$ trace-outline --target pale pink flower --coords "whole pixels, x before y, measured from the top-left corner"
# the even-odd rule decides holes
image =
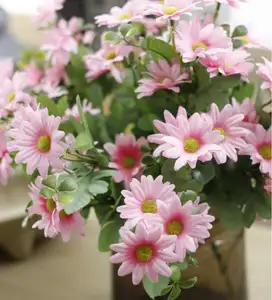
[[[107,143],[104,145],[104,149],[108,152],[111,158],[111,162],[109,163],[109,167],[117,170],[117,174],[113,177],[116,182],[122,182],[120,181],[130,182],[132,178],[136,176],[140,172],[142,167],[141,160],[143,154],[140,149],[141,145],[146,141],[141,138],[137,140],[133,134],[126,134],[122,133],[117,135],[115,140],[115,144]]]
[[[250,36],[248,35],[244,35],[246,36],[241,36],[233,37],[233,40],[239,40],[244,43],[243,44],[241,47],[241,49],[259,48],[261,47],[259,46],[261,46],[259,42],[258,42]]]
[[[58,197],[56,193],[52,198],[45,198],[40,195],[40,189],[44,187],[42,183],[42,178],[38,177],[35,182],[35,184],[31,183],[29,186],[30,190],[29,196],[33,203],[28,209],[30,215],[37,215],[41,216],[41,219],[34,223],[33,228],[37,228],[44,231],[45,237],[53,238],[60,234],[61,234],[63,241],[66,242],[70,240],[70,237],[73,230],[76,229],[80,235],[84,236],[83,228],[85,224],[84,220],[81,216],[79,211],[68,216],[63,209],[63,205],[58,202]]]
[[[132,22],[136,22],[142,19],[143,11],[143,5],[145,1],[139,0],[129,0],[122,8],[116,6],[112,7],[110,11],[110,14],[105,14],[99,15],[95,17],[95,21],[98,26],[106,25],[109,29],[110,28],[123,24]]]
[[[237,150],[244,148],[246,145],[244,138],[249,132],[249,131],[241,126],[241,122],[244,118],[244,114],[238,114],[234,111],[232,106],[229,104],[227,105],[220,111],[215,103],[213,103],[210,110],[209,115],[213,122],[213,131],[219,132],[223,139],[220,144],[221,151],[215,152],[214,155],[215,159],[218,164],[226,163],[228,157],[232,160],[236,162],[238,159]]]
[[[231,38],[228,37],[224,29],[220,26],[216,27],[215,24],[209,23],[205,21],[201,21],[200,17],[196,16],[190,21],[181,21],[176,28],[175,34],[176,32],[175,38],[177,50],[181,53],[183,62],[190,62],[194,60],[199,57],[211,56],[215,57],[219,53],[228,51],[228,49],[232,47],[232,43]]]
[[[60,28],[52,28],[52,29],[48,31],[47,37],[45,43],[41,46],[41,50],[47,52],[46,58],[51,61],[54,66],[56,64],[65,65],[69,62],[71,53],[75,53],[76,54],[78,50],[78,44],[76,40],[74,38],[69,31],[65,30],[63,30]]]
[[[162,233],[161,227],[145,228],[143,224],[139,224],[136,228],[135,233],[124,227],[120,228],[121,243],[110,245],[111,249],[116,252],[110,259],[110,262],[119,264],[122,263],[118,271],[118,276],[125,276],[132,273],[132,281],[134,285],[139,284],[146,275],[150,280],[157,282],[159,278],[158,275],[169,277],[171,276],[172,272],[167,263],[177,261],[177,256],[173,253],[172,246],[174,244],[176,237],[164,235]]]
[[[163,229],[164,227],[164,233],[170,236],[176,236],[177,238],[174,248],[174,252],[178,255],[178,260],[182,261],[185,259],[187,251],[190,252],[196,252],[199,242],[203,243],[205,239],[210,236],[209,229],[213,226],[209,223],[214,221],[214,217],[210,216],[209,217],[210,222],[207,221],[207,216],[206,218],[200,213],[194,214],[194,205],[191,200],[182,205],[180,200],[177,198],[166,204],[162,203],[160,207],[160,211],[159,214],[162,219]],[[204,211],[205,215],[208,211]]]
[[[181,71],[180,63],[174,60],[171,65],[165,60],[160,60],[157,64],[154,60],[148,67],[148,72],[146,73],[149,77],[141,79],[139,82],[139,87],[134,91],[138,94],[137,98],[140,98],[150,96],[158,90],[166,89],[171,90],[179,94],[180,90],[179,85],[182,83],[189,81],[189,74]]]
[[[200,203],[200,197],[196,197],[198,198],[193,202],[193,208],[192,213],[195,214],[201,214],[202,219],[201,224],[205,226],[206,228],[210,230],[213,226],[211,224],[215,219],[215,217],[211,215],[209,215],[210,206],[205,202],[204,203]],[[202,240],[198,239],[198,242],[203,243],[204,243],[204,240]]]
[[[272,61],[268,61],[267,59],[263,57],[264,63],[264,64],[259,63],[255,64],[258,66],[258,70],[257,70],[256,74],[260,76],[264,81],[261,86],[261,89],[272,89]]]
[[[93,31],[86,31],[83,35],[82,40],[83,44],[90,45],[88,44],[92,44],[96,35],[97,34]]]
[[[207,72],[208,72],[211,78],[217,76],[219,67],[220,67],[221,62],[220,61],[220,56],[223,54],[218,54],[215,56],[206,56],[199,58],[199,62],[204,66],[207,68]]]
[[[272,197],[272,179],[269,175],[265,180],[264,190],[265,189]]]
[[[271,127],[266,131],[263,125],[257,124],[254,131],[245,136],[245,139],[248,144],[240,152],[245,155],[251,156],[252,164],[260,164],[260,169],[262,173],[266,173],[271,174],[272,172],[272,131]]]
[[[87,99],[84,99],[82,103],[83,112],[88,113],[92,115],[96,115],[100,113],[100,109],[97,109],[92,107],[92,103],[90,101],[89,103]],[[71,116],[75,118],[80,119],[80,115],[78,110],[78,106],[76,104],[70,109],[71,108],[66,109],[65,113],[64,114],[63,120],[67,120]]]
[[[67,90],[61,87],[56,85],[52,85],[50,82],[46,81],[44,83],[43,81],[41,85],[40,86],[40,90],[46,93],[48,97],[54,99],[52,98],[57,98],[67,94],[68,92]]]
[[[149,2],[146,6],[145,15],[155,15],[158,19],[175,20],[179,20],[179,18],[183,15],[187,15],[191,16],[193,11],[199,10],[203,9],[199,7],[196,6],[200,3],[200,1],[188,0],[182,0],[184,1],[176,0],[164,0],[164,2],[163,3],[159,2],[153,2],[149,1]]]
[[[57,15],[56,11],[60,10],[63,8],[63,4],[66,0],[44,0],[42,4],[38,6],[36,15],[34,18],[34,22],[36,23],[41,27],[45,27],[55,22],[57,18]]]
[[[232,103],[233,109],[235,113],[240,114],[240,113],[244,115],[244,118],[242,122],[241,121],[241,126],[245,128],[250,130],[254,130],[255,126],[258,122],[259,121],[259,117],[256,110],[256,106],[255,103],[248,98],[246,98],[240,103],[237,102],[235,98],[232,98]]]
[[[13,172],[12,165],[12,159],[9,154],[7,149],[5,132],[4,131],[1,127],[0,130],[0,183],[5,186],[6,185],[7,185],[9,177],[10,177]]]
[[[24,91],[27,86],[27,79],[28,81],[26,74],[23,72],[15,72],[12,78],[11,79],[7,77],[5,78],[1,84],[0,89],[0,108],[1,108],[7,111],[12,112],[16,111],[20,106],[22,104],[30,104],[33,100],[31,96]]]
[[[69,80],[68,76],[65,71],[65,66],[61,64],[57,64],[55,65],[45,69],[45,80],[55,87],[59,85],[62,82],[60,81],[64,81],[65,84],[69,84]]]
[[[27,174],[31,175],[34,171],[37,168],[41,176],[44,177],[47,175],[49,166],[55,169],[61,170],[63,165],[60,158],[65,152],[66,145],[61,141],[65,134],[64,132],[58,130],[61,119],[60,117],[49,116],[47,108],[41,109],[39,107],[35,110],[29,106],[25,107],[21,107],[19,111],[16,113],[12,124],[13,128],[9,131],[9,135],[13,140],[8,143],[8,150],[17,152],[15,159],[15,163],[23,163],[27,165]]]
[[[212,160],[212,154],[217,151],[220,151],[220,146],[218,145],[223,139],[219,132],[212,130],[212,120],[204,116],[200,116],[198,113],[194,113],[189,119],[183,114],[177,116],[177,126],[173,126],[172,124],[167,122],[165,123],[166,131],[160,142],[160,151],[153,152],[153,155],[157,156],[161,154],[167,158],[177,159],[173,169],[178,170],[188,163],[191,168],[195,168],[198,160],[203,162]],[[154,126],[162,133],[160,130],[161,126],[156,127],[157,123],[154,121]],[[161,141],[164,141],[163,145]]]
[[[6,77],[11,78],[13,74],[14,64],[12,60],[13,59],[1,59],[0,62],[0,82],[2,82]]]
[[[125,205],[119,206],[116,210],[121,213],[120,217],[127,220],[125,226],[131,228],[142,222],[148,227],[149,222],[151,224],[160,224],[161,220],[159,215],[160,207],[160,202],[165,202],[168,204],[171,200],[176,199],[180,200],[175,192],[174,193],[175,186],[169,183],[170,182],[163,183],[163,177],[159,176],[154,179],[151,175],[147,176],[141,175],[140,181],[134,178],[131,182],[129,186],[130,190],[123,190],[122,194],[124,198]]]
[[[77,33],[82,30],[83,24],[83,19],[78,17],[73,17],[68,21],[67,21],[63,19],[59,20],[58,24],[57,24],[60,29],[68,35],[73,35]]]
[[[43,75],[43,73],[39,68],[32,64],[31,64],[24,66],[24,72],[26,73],[27,85],[28,88],[34,88],[39,85],[42,79]]]

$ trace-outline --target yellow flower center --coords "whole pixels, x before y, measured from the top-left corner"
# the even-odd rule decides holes
[[[145,213],[157,213],[157,205],[155,200],[144,200],[144,201],[141,208],[142,208],[142,212]]]
[[[184,141],[184,148],[185,152],[192,153],[193,153],[197,152],[200,147],[200,144],[198,140],[194,138],[189,138]]]
[[[51,140],[49,136],[40,136],[37,142],[37,147],[40,152],[45,153],[45,152],[49,152],[51,147]]]
[[[11,92],[8,97],[8,103],[10,103],[14,100],[16,95],[15,92]]]
[[[111,50],[112,51],[107,52],[105,56],[105,59],[110,60],[114,59],[115,57],[116,59],[116,55],[117,56],[115,51]]]
[[[122,20],[120,21],[128,19],[132,17],[132,14],[128,12],[124,12],[124,13],[120,15],[119,20]]]
[[[71,215],[66,214],[64,210],[61,210],[59,213],[59,217],[63,219],[64,218],[66,218],[70,216]]]
[[[231,64],[230,63],[226,63],[225,66],[227,68],[231,68]]]
[[[194,44],[193,44],[192,48],[194,51],[199,48],[203,48],[206,52],[208,50],[208,46],[204,43],[203,42],[199,42]]]
[[[129,157],[124,157],[123,162],[123,167],[127,169],[133,168],[134,167],[136,162],[135,158],[131,157],[127,156]]]
[[[136,257],[139,262],[148,262],[152,259],[153,251],[151,247],[146,245],[142,245],[138,247],[137,246],[136,253]]]
[[[180,221],[174,220],[175,221],[170,221],[166,226],[166,230],[169,235],[179,235],[182,231],[183,227]]]
[[[267,160],[271,160],[272,156],[271,149],[272,149],[272,145],[270,144],[265,144],[261,146],[260,146],[258,150],[259,154],[265,159]]]
[[[163,14],[170,15],[171,15],[178,11],[178,8],[173,6],[168,6],[170,7],[166,7],[163,12],[165,13]]]
[[[218,131],[222,136],[226,136],[227,135],[224,129],[222,128],[217,128],[217,127],[212,130],[214,131]]]
[[[48,211],[48,212],[53,213],[54,209],[55,211],[56,205],[55,201],[51,198],[47,199],[46,200],[46,207]]]

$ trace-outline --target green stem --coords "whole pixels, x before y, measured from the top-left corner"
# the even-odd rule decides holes
[[[170,32],[172,43],[175,53],[177,52],[176,50],[175,35],[175,21],[171,20],[170,21]]]
[[[217,3],[217,4],[214,15],[213,20],[214,24],[215,23],[218,17],[221,5],[221,3]]]

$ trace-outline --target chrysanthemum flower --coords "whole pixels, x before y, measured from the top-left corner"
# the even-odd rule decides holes
[[[95,21],[98,26],[106,25],[109,29],[110,28],[123,24],[132,22],[136,22],[142,19],[143,11],[143,6],[146,1],[140,0],[131,0],[126,3],[122,8],[120,7],[115,6],[111,8],[110,13],[111,14],[105,14],[99,15],[95,17]]]
[[[182,205],[179,199],[176,199],[167,204],[161,204],[160,212],[159,213],[162,219],[164,229],[164,233],[171,236],[176,236],[177,238],[174,249],[174,252],[177,253],[179,260],[183,261],[186,255],[187,251],[191,252],[195,252],[198,247],[198,242],[202,242],[210,236],[208,229],[209,229],[213,226],[209,223],[215,219],[211,216],[209,216],[210,222],[207,222],[207,218],[206,218],[200,213],[195,213],[194,210],[195,208],[191,200]]]
[[[244,115],[235,113],[232,106],[228,104],[220,112],[216,104],[212,103],[209,115],[212,119],[213,123],[213,131],[219,132],[223,138],[220,144],[221,151],[215,152],[214,155],[216,161],[218,164],[227,162],[227,157],[236,162],[238,158],[237,150],[244,148],[246,145],[244,138],[249,132],[249,131],[241,126],[241,122],[244,118]]]
[[[255,103],[248,98],[246,98],[241,102],[243,103],[238,103],[235,98],[232,98],[232,104],[234,112],[238,114],[243,114],[244,116],[244,118],[242,122],[241,121],[241,126],[245,128],[250,130],[254,130],[255,126],[258,122],[259,118],[256,110],[256,106]]]
[[[26,84],[28,88],[34,88],[39,85],[43,77],[43,73],[39,68],[32,64],[31,64],[24,66],[24,71],[26,74],[26,78],[27,82]]]
[[[83,19],[78,17],[73,17],[68,21],[61,19],[58,23],[58,27],[63,31],[67,32],[67,34],[72,35],[73,35],[82,30],[83,24]]]
[[[155,2],[155,0],[152,4],[150,0],[146,6],[145,15],[154,15],[159,19],[173,20],[177,20],[183,15],[187,15],[191,16],[193,11],[199,10],[203,9],[197,6],[201,1],[189,0],[182,0],[184,1],[176,0],[164,0],[163,3],[159,2]]]
[[[220,26],[216,27],[213,23],[206,24],[208,23],[205,21],[201,21],[200,17],[196,16],[190,21],[183,21],[179,22],[175,32],[176,33],[175,38],[177,50],[181,53],[183,62],[190,62],[194,60],[198,57],[212,56],[215,57],[218,53],[225,52],[232,47],[232,41],[227,35],[224,29]]]
[[[217,151],[220,151],[220,146],[218,145],[223,139],[219,132],[212,130],[212,120],[203,116],[201,116],[197,113],[194,113],[188,120],[187,116],[181,115],[177,116],[177,126],[173,126],[171,123],[166,123],[167,132],[163,138],[164,144],[160,143],[160,151],[157,151],[153,154],[157,156],[161,154],[167,158],[177,159],[174,167],[177,171],[188,163],[191,168],[195,168],[198,160],[204,162],[212,159],[212,154]],[[154,122],[154,126],[161,132],[160,127],[156,127],[156,122]]]
[[[272,89],[272,62],[267,60],[267,59],[263,57],[264,63],[265,64],[257,63],[258,69],[256,73],[261,77],[264,81],[261,86],[262,89]]]
[[[112,244],[111,249],[117,253],[110,257],[110,262],[119,264],[122,263],[118,271],[118,276],[125,276],[132,273],[132,281],[134,285],[139,284],[145,275],[152,281],[158,281],[158,275],[169,277],[171,276],[172,272],[167,263],[177,261],[177,256],[173,253],[172,246],[176,239],[175,236],[162,235],[161,227],[146,228],[143,224],[138,224],[135,233],[124,227],[120,229],[120,234],[122,242],[118,244]]]
[[[130,184],[130,190],[123,190],[122,194],[125,198],[125,204],[117,208],[117,211],[121,213],[120,217],[127,220],[125,225],[129,228],[133,228],[137,224],[143,222],[147,227],[149,223],[160,223],[159,211],[161,202],[166,202],[168,203],[174,199],[179,199],[177,195],[174,191],[175,186],[169,183],[170,182],[163,183],[163,179],[161,175],[154,179],[153,177],[149,175],[150,176],[141,176],[140,182],[134,178]]]
[[[135,91],[139,95],[136,97],[140,98],[150,96],[158,90],[166,89],[171,90],[179,94],[180,89],[178,85],[184,82],[188,82],[189,74],[185,72],[182,72],[180,66],[179,62],[173,61],[171,65],[165,60],[161,60],[157,63],[153,61],[148,67],[148,71],[146,74],[150,76],[150,78],[144,78],[139,81],[139,87]]]
[[[271,127],[266,131],[262,125],[256,124],[254,132],[250,132],[245,138],[246,142],[248,143],[245,148],[241,150],[241,154],[245,154],[250,156],[253,164],[259,163],[261,172],[267,174],[265,173],[271,174],[272,172],[272,131]]]
[[[70,237],[73,230],[76,229],[80,235],[84,235],[83,228],[85,224],[84,220],[81,216],[79,212],[69,215],[66,214],[63,209],[63,205],[58,202],[58,198],[56,194],[51,198],[45,198],[40,195],[40,189],[44,187],[42,183],[42,178],[38,177],[35,182],[35,184],[31,183],[29,186],[30,190],[29,196],[33,203],[28,209],[30,215],[38,215],[42,218],[36,222],[33,226],[33,228],[37,228],[44,231],[45,237],[53,238],[60,234],[61,234],[63,241],[66,242],[70,240]]]
[[[9,177],[10,177],[13,172],[12,165],[12,160],[8,152],[6,142],[6,138],[4,130],[0,128],[0,183],[3,185],[7,185]]]
[[[64,136],[64,132],[58,130],[61,119],[60,117],[49,116],[47,108],[41,109],[39,107],[35,110],[29,106],[23,107],[16,113],[12,124],[13,128],[9,131],[10,137],[14,140],[8,143],[8,150],[18,152],[15,157],[15,163],[23,163],[27,165],[27,174],[32,174],[36,168],[37,168],[41,176],[45,177],[47,174],[49,166],[55,169],[62,169],[63,164],[59,158],[64,154],[66,145],[61,141]]]
[[[83,112],[84,112],[88,113],[92,115],[96,115],[100,113],[100,109],[97,109],[92,107],[92,103],[90,101],[89,103],[87,99],[84,99],[82,103]],[[63,120],[67,120],[71,116],[75,118],[80,119],[80,115],[78,110],[78,106],[76,104],[70,109],[71,108],[66,109],[66,110],[64,114]]]
[[[117,135],[115,140],[115,144],[107,143],[104,145],[104,149],[108,152],[111,157],[111,161],[108,166],[117,170],[117,174],[113,177],[116,182],[122,182],[120,181],[130,182],[132,178],[136,176],[140,172],[142,167],[141,160],[143,154],[140,149],[141,145],[145,143],[145,139],[141,138],[137,140],[134,135],[121,133],[122,134]]]

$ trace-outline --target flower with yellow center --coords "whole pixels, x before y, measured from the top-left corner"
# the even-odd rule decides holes
[[[157,205],[155,200],[151,200],[147,199],[149,200],[144,200],[141,209],[142,207],[142,212],[145,213],[153,213],[153,214],[157,213]]]
[[[175,13],[179,10],[178,8],[173,6],[168,6],[170,7],[167,7],[163,10],[164,14],[169,15],[171,15]]]
[[[15,99],[16,93],[15,92],[11,92],[8,97],[8,103],[10,103]]]
[[[264,144],[262,145],[258,148],[258,150],[259,154],[266,160],[271,160],[272,156],[272,145],[270,144]]]
[[[147,245],[141,245],[136,248],[136,257],[139,262],[148,262],[152,259],[153,253],[153,251],[151,247]]]
[[[192,48],[193,50],[194,51],[200,48],[204,49],[206,52],[208,49],[208,47],[205,43],[201,42],[196,42],[198,43],[193,44]]]
[[[115,58],[117,57],[115,56],[117,56],[115,51],[113,50],[111,50],[107,52],[105,56],[106,61],[107,60],[111,60]]]
[[[198,140],[194,138],[189,138],[184,141],[184,151],[190,153],[194,153],[198,151],[200,147],[200,144]]]
[[[37,142],[37,147],[40,152],[45,153],[50,151],[51,147],[51,140],[49,136],[40,136]]]
[[[46,207],[48,211],[48,212],[53,213],[53,212],[56,208],[56,204],[54,200],[52,199],[54,198],[48,198],[50,199],[46,199]]]
[[[136,162],[135,158],[127,156],[128,157],[124,157],[123,162],[123,166],[125,169],[129,169],[134,167]]]
[[[217,127],[212,130],[214,131],[218,131],[222,136],[226,136],[227,135],[224,129],[223,128],[219,128],[219,126],[217,129]]]
[[[174,221],[170,221],[166,226],[166,232],[170,235],[178,235],[182,232],[183,226],[180,221],[176,220],[172,220]]]
[[[119,16],[119,19],[120,21],[128,19],[132,17],[132,14],[128,12],[125,12]]]

